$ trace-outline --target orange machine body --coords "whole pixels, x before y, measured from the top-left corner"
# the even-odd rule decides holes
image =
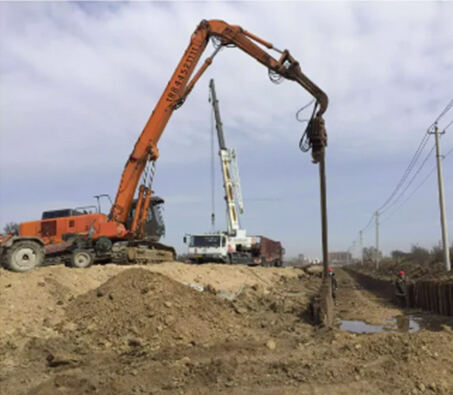
[[[72,216],[55,218],[20,223],[19,236],[37,236],[46,244],[54,244],[63,242],[65,236],[69,236],[73,234],[82,235],[88,235],[92,228],[92,234],[91,238],[95,240],[101,236],[105,236],[111,238],[121,238],[126,236],[127,232],[125,228],[122,224],[118,224],[114,222],[109,222],[107,216],[103,214],[94,213],[90,214]]]

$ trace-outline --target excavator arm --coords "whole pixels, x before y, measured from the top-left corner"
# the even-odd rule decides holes
[[[129,213],[138,184],[148,162],[155,161],[158,157],[157,144],[173,111],[182,105],[198,80],[211,63],[214,57],[223,46],[235,46],[248,54],[269,69],[271,74],[295,81],[308,91],[316,100],[316,110],[313,117],[308,126],[307,134],[312,150],[313,161],[317,163],[322,158],[326,141],[326,133],[322,116],[328,105],[327,95],[315,84],[302,73],[299,63],[293,58],[287,50],[281,51],[277,49],[270,43],[246,31],[239,26],[230,25],[220,20],[203,20],[192,35],[190,43],[172,76],[136,143],[123,171],[116,198],[111,210],[110,219],[118,223],[125,224]],[[207,58],[195,75],[190,79],[211,37],[217,41],[216,49],[213,55]],[[257,43],[280,53],[278,61],[261,48]]]

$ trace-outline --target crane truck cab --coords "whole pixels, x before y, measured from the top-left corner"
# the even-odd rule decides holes
[[[184,242],[188,244],[188,257],[191,263],[200,263],[213,262],[228,263],[227,258],[228,254],[226,235],[222,234],[202,234],[198,235],[186,235],[184,238]]]
[[[185,234],[184,241],[188,246],[188,258],[191,263],[206,263],[210,262],[231,264],[244,263],[251,263],[251,252],[254,241],[252,237],[246,236],[245,231],[239,231],[234,235],[230,235],[226,232],[222,232],[207,234],[193,234],[195,235]]]
[[[188,258],[190,262],[195,264],[208,263],[245,264],[258,266],[270,266],[281,267],[283,264],[283,256],[285,251],[280,242],[272,240],[263,236],[247,236],[245,230],[241,230],[235,235],[229,235],[225,232],[206,234],[186,234],[183,240],[188,246]]]

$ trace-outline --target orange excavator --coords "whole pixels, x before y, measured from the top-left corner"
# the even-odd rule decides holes
[[[317,163],[323,156],[327,138],[322,116],[328,106],[328,99],[325,93],[302,73],[299,63],[292,57],[288,50],[279,50],[270,43],[235,25],[230,25],[220,20],[203,20],[192,35],[189,45],[172,76],[136,143],[125,165],[114,202],[108,216],[100,213],[73,212],[69,210],[59,215],[55,212],[48,218],[20,224],[19,235],[9,235],[0,240],[0,249],[5,267],[15,271],[26,271],[42,264],[46,256],[68,256],[72,267],[87,267],[97,260],[108,260],[121,263],[160,262],[174,258],[174,250],[157,242],[152,236],[147,235],[146,226],[152,208],[157,203],[152,195],[151,184],[154,173],[154,165],[159,156],[157,144],[173,112],[181,106],[201,76],[211,63],[215,55],[224,47],[237,47],[254,58],[268,69],[271,81],[282,77],[297,82],[317,100],[306,130],[306,143],[312,150],[313,161]],[[192,78],[196,66],[211,38],[214,45],[214,53],[206,59]],[[279,60],[271,56],[261,46],[279,53]],[[138,186],[138,198],[134,198]]]

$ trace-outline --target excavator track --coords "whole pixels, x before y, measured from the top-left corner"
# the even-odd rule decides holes
[[[176,257],[176,253],[174,248],[157,242],[144,242],[135,241],[126,244],[118,243],[112,248],[112,262],[118,264],[124,265],[139,264],[143,265],[150,264],[159,264],[165,262],[174,261]]]

